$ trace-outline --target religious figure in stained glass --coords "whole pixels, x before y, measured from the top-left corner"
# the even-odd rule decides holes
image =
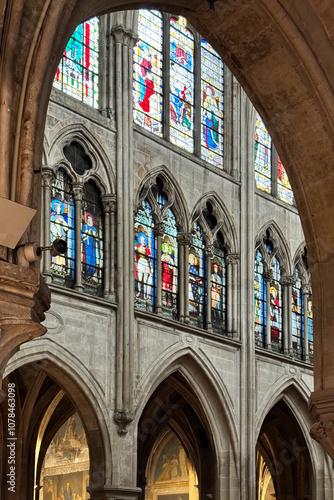
[[[207,85],[205,91],[203,91],[204,126],[203,137],[207,148],[214,151],[218,149],[219,145],[218,127],[219,123],[216,117],[219,111],[218,103],[215,97],[215,90],[211,85]]]
[[[212,283],[211,292],[211,300],[212,308],[218,311],[217,312],[218,317],[221,316],[221,303],[222,283],[222,279],[220,275],[220,271],[219,267],[215,262],[212,266],[212,274],[211,279]]]
[[[279,157],[278,156],[277,185],[277,192],[279,199],[293,206],[294,202],[294,198],[291,185],[289,181],[287,173]]]
[[[213,329],[219,331],[226,326],[225,322],[226,292],[226,277],[225,254],[223,249],[217,244],[214,249],[214,255],[211,264],[211,308],[212,312],[211,316]]]
[[[83,255],[82,260],[83,266],[84,279],[94,281],[94,276],[97,272],[100,262],[101,255],[100,250],[100,244],[98,236],[98,232],[95,226],[95,221],[94,216],[90,213],[85,213],[85,223],[83,227],[81,235],[83,244],[83,249],[82,247]]]
[[[174,250],[170,238],[166,235],[162,244],[162,253],[161,257],[162,275],[162,288],[163,292],[162,297],[162,302],[164,305],[171,306],[173,305],[173,299],[172,295],[173,287],[174,261]]]
[[[255,173],[256,187],[266,192],[271,193],[271,138],[259,114],[257,117],[255,135]]]
[[[270,309],[271,331],[271,336],[273,341],[278,342],[279,336],[279,315],[280,307],[279,296],[279,292],[278,288],[273,284],[270,288]]]
[[[140,86],[140,98],[139,105],[143,111],[149,113],[150,111],[150,99],[154,92],[154,84],[151,72],[152,68],[151,56],[150,53],[149,48],[145,42],[141,42],[140,47],[141,51],[140,56],[140,62],[139,60],[140,68],[139,80]]]
[[[189,255],[189,308],[190,312],[198,312],[200,297],[202,293],[203,281],[199,274],[199,259],[195,252],[195,250],[191,248]]]
[[[313,355],[313,303],[311,298],[308,298],[307,303],[307,326],[308,334],[309,350],[309,354]]]
[[[135,245],[136,256],[135,275],[137,282],[138,291],[137,292],[137,297],[140,297],[146,300],[149,294],[149,289],[148,284],[150,276],[152,276],[153,272],[151,261],[151,251],[148,245],[148,237],[144,232],[140,232],[137,236],[137,241]]]
[[[51,224],[51,231],[50,236],[51,244],[57,239],[61,239],[67,242],[67,233],[69,229],[67,219],[67,213],[65,212],[64,203],[59,199],[53,199],[51,205],[51,214],[50,218]],[[61,273],[65,264],[65,256],[63,255],[52,256],[52,262],[51,267]]]
[[[254,305],[255,327],[255,338],[258,343],[264,345],[265,314],[266,289],[266,285],[263,276],[264,269],[263,264],[263,258],[261,252],[258,250],[256,250],[255,269],[254,292]]]

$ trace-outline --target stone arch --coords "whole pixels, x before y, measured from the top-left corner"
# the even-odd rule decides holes
[[[196,204],[191,215],[191,226],[194,222],[198,221],[204,229],[208,244],[212,244],[219,231],[222,233],[226,247],[229,253],[237,254],[239,248],[236,227],[234,221],[225,205],[218,195],[213,190],[212,192],[206,193]],[[203,212],[206,208],[207,201],[211,204],[213,208],[212,214],[217,218],[217,224],[213,231],[211,231],[203,216]]]
[[[270,270],[270,262],[272,258],[276,256],[279,260],[282,271],[282,274],[291,274],[292,270],[291,256],[289,248],[285,238],[281,230],[275,221],[270,221],[260,230],[256,238],[255,243],[255,250],[260,249],[263,256],[266,269],[264,270]],[[264,239],[269,238],[273,245],[273,250],[269,258],[265,249]]]
[[[321,463],[321,452],[319,448],[309,435],[309,429],[312,421],[308,409],[308,402],[309,392],[301,381],[287,376],[282,378],[274,395],[272,393],[267,395],[260,414],[257,419],[257,430],[258,446],[264,456],[271,473],[274,477],[275,490],[278,497],[290,499],[303,497],[315,490],[319,490],[315,486],[317,481],[315,464]],[[298,481],[293,480],[290,466],[294,467],[294,463],[298,463]],[[313,482],[307,485],[307,493],[299,478],[304,477],[304,483],[309,480],[310,475]],[[282,445],[279,450],[277,437],[279,434]],[[304,464],[304,456],[307,459]],[[289,435],[290,428],[293,429]],[[283,484],[286,479],[287,484]],[[323,487],[319,485],[319,489]]]
[[[93,178],[103,194],[115,193],[115,175],[112,166],[103,146],[98,139],[89,131],[85,125],[77,123],[78,124],[72,124],[60,129],[55,136],[48,148],[48,160],[51,166],[58,163],[60,161],[68,164],[68,162],[64,157],[63,148],[75,140],[80,144],[91,159],[94,167],[82,176],[83,182]]]
[[[151,205],[153,213],[157,223],[162,222],[168,208],[172,209],[175,215],[179,231],[187,232],[189,229],[189,213],[185,198],[180,187],[174,177],[168,170],[166,166],[159,166],[150,171],[143,179],[138,189],[135,201],[136,210],[138,210],[143,200],[147,197]],[[159,208],[151,189],[156,187],[158,178],[162,179],[164,192],[167,193],[168,201],[161,211]]]
[[[139,483],[143,480],[144,468],[152,448],[157,438],[163,434],[168,425],[179,438],[188,452],[192,455],[199,479],[200,498],[213,494],[215,498],[220,498],[225,486],[229,484],[230,494],[237,497],[240,492],[231,487],[230,478],[239,476],[238,455],[238,444],[234,424],[227,416],[227,411],[222,402],[222,392],[217,389],[217,382],[213,382],[212,378],[207,376],[207,367],[196,359],[193,352],[185,348],[163,372],[154,385],[142,400],[138,409],[138,416],[135,420],[138,424],[138,457]],[[193,430],[198,440],[194,440]]]
[[[9,380],[16,376],[27,385],[27,407],[24,417],[28,416],[28,422],[24,422],[26,430],[30,432],[25,441],[30,444],[25,451],[26,458],[31,461],[30,474],[26,475],[32,492],[32,466],[34,462],[34,447],[36,442],[38,429],[53,397],[61,391],[64,395],[55,411],[58,421],[53,421],[45,433],[45,440],[41,447],[41,452],[44,454],[54,434],[67,418],[77,411],[81,419],[86,433],[90,456],[90,487],[101,487],[111,482],[112,459],[110,439],[106,419],[106,413],[100,388],[92,379],[87,369],[78,363],[73,363],[73,357],[68,356],[59,346],[55,346],[51,353],[49,346],[46,350],[42,341],[41,345],[32,349],[31,345],[26,346],[13,357],[7,367],[5,377]],[[43,458],[42,453],[39,458],[37,472],[41,469]],[[35,399],[28,400],[31,393],[35,395]]]
[[[297,266],[301,276],[303,286],[304,285],[309,285],[311,284],[311,280],[310,271],[309,269],[305,264],[304,260],[305,256],[305,252],[307,261],[307,250],[306,243],[304,242],[299,245],[299,246],[296,252],[295,253],[293,261],[294,266]]]

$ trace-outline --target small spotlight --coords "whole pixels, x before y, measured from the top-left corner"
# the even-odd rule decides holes
[[[42,247],[38,247],[36,252],[37,256],[40,256],[42,251],[49,250],[50,250],[50,255],[54,257],[61,254],[65,254],[67,251],[67,242],[63,240],[58,238],[53,241],[53,242],[51,246]]]

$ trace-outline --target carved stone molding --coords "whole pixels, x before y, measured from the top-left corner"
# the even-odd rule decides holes
[[[106,213],[115,213],[117,204],[116,201],[116,195],[103,195],[102,197],[102,201],[105,214]]]
[[[215,249],[214,245],[210,244],[205,247],[204,252],[206,257],[212,258],[214,254],[214,247]]]
[[[54,182],[55,176],[53,170],[47,167],[43,167],[42,174],[42,183],[44,188],[48,188],[51,189],[52,185],[53,180]]]
[[[316,422],[312,427],[310,433],[311,437],[316,440],[331,457],[334,461],[334,421],[332,420],[321,422]]]
[[[238,263],[239,259],[239,255],[237,254],[228,254],[226,257],[226,262],[227,264],[231,264],[233,265]]]
[[[263,276],[264,280],[268,282],[272,281],[273,279],[273,272],[271,269],[267,271],[264,271]]]
[[[21,344],[36,337],[43,335],[46,331],[46,327],[40,324],[45,320],[44,312],[49,309],[51,297],[49,289],[40,274],[28,268],[0,261],[0,378],[1,378],[7,362],[12,355],[17,351]]]
[[[165,224],[162,222],[158,222],[160,223],[156,223],[153,229],[153,231],[154,235],[158,237],[159,236],[163,236],[165,233]]]
[[[317,441],[331,457],[334,461],[334,389],[330,388],[316,391],[311,394],[310,405],[310,410],[312,415],[317,421],[311,429],[310,433],[311,437]]]
[[[72,187],[73,191],[74,199],[76,201],[82,201],[84,186],[83,184],[79,183],[73,183]]]
[[[312,288],[310,284],[306,284],[302,285],[302,294],[305,295],[311,295],[312,293]]]
[[[125,428],[133,421],[135,414],[127,410],[123,410],[121,411],[115,411],[113,417],[113,418],[115,422],[119,427],[118,432],[119,435],[123,435],[127,434],[128,430]]]
[[[192,241],[192,233],[180,232],[179,232],[177,236],[178,241],[180,245],[191,245]]]

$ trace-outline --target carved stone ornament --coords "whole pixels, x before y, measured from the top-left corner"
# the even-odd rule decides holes
[[[237,264],[237,263],[239,259],[239,255],[237,254],[228,254],[226,257],[226,264],[230,264],[232,265]]]
[[[116,195],[105,195],[103,196],[102,197],[102,201],[105,214],[106,213],[115,213],[116,211]]]
[[[72,185],[73,193],[75,202],[76,201],[82,201],[83,194],[83,190],[84,188],[83,184],[76,183]]]
[[[296,280],[295,276],[291,275],[283,275],[280,281],[281,285],[286,286],[290,285],[293,286],[296,284]]]
[[[179,232],[177,236],[178,241],[180,245],[191,245],[192,241],[192,233],[180,232]]]
[[[204,252],[206,257],[211,258],[213,257],[214,253],[214,245],[211,244],[206,246]]]
[[[118,433],[119,435],[123,435],[127,434],[128,430],[126,429],[127,425],[131,423],[133,421],[135,414],[127,410],[123,410],[121,411],[115,411],[113,417],[115,422],[119,427]]]
[[[273,272],[271,269],[267,271],[264,271],[263,276],[264,280],[267,281],[272,281],[273,279]]]
[[[313,425],[310,432],[311,437],[316,440],[331,457],[334,461],[334,421],[332,420],[322,422],[318,422]]]
[[[160,223],[156,223],[153,229],[153,231],[154,235],[158,237],[159,236],[163,236],[165,233],[165,224],[162,222],[158,222]]]
[[[305,284],[303,285],[302,286],[302,294],[305,295],[311,295],[312,293],[312,289],[310,285],[309,284]]]

